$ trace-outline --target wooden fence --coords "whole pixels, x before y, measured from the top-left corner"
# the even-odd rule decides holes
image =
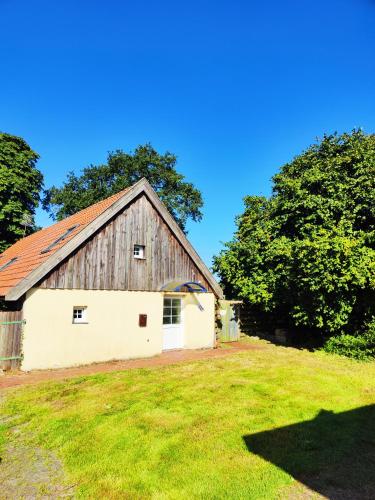
[[[4,370],[19,369],[22,357],[22,336],[23,326],[25,322],[22,318],[22,310],[16,311],[0,311],[0,369]]]

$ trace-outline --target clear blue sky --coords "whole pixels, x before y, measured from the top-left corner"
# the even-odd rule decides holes
[[[24,137],[41,156],[39,167],[44,173],[46,186],[61,184],[69,170],[78,171],[86,165],[105,161],[107,151],[119,148],[131,150],[141,143],[150,142],[161,152],[168,150],[179,156],[178,169],[203,192],[205,203],[203,222],[189,225],[189,238],[209,266],[211,258],[232,235],[235,215],[242,211],[242,197],[248,194],[270,194],[270,178],[279,168],[325,132],[350,130],[361,125],[366,132],[375,132],[375,0],[354,0],[186,1],[36,0],[0,0],[1,77],[0,82],[0,130]],[[37,223],[49,224],[48,216],[38,209]]]

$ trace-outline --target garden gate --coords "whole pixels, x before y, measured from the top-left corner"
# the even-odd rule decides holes
[[[218,323],[219,329],[219,340],[223,342],[229,342],[238,341],[241,333],[240,328],[240,311],[241,301],[227,300],[219,300],[219,319]]]

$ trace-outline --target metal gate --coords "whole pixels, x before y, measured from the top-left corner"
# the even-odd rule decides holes
[[[240,319],[239,315],[240,311],[240,306],[241,302],[239,301],[219,300],[219,312],[220,316],[219,325],[219,339],[223,342],[227,342],[238,341],[240,337]]]
[[[25,320],[18,320],[14,318],[20,316],[18,311],[13,312],[9,311],[1,314],[3,320],[6,315],[6,321],[0,321],[0,369],[4,370],[19,369],[22,357],[21,353],[22,345],[22,337],[23,325],[25,324]]]

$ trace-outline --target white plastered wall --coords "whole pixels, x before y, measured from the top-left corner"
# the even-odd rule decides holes
[[[215,342],[215,296],[211,293],[196,293],[194,294],[186,294],[183,299],[183,321],[185,348],[189,349],[208,348],[213,347]]]
[[[162,317],[164,293],[159,292],[38,289],[28,291],[24,305],[24,317],[26,321],[23,340],[23,353],[24,357],[21,368],[25,370],[56,368],[72,366],[116,359],[125,359],[154,356],[161,353],[163,333]],[[210,347],[214,346],[214,294],[181,294],[183,301],[183,321],[185,345],[187,349]],[[87,306],[87,324],[72,324],[73,306]],[[147,327],[139,327],[139,314],[147,314]]]

